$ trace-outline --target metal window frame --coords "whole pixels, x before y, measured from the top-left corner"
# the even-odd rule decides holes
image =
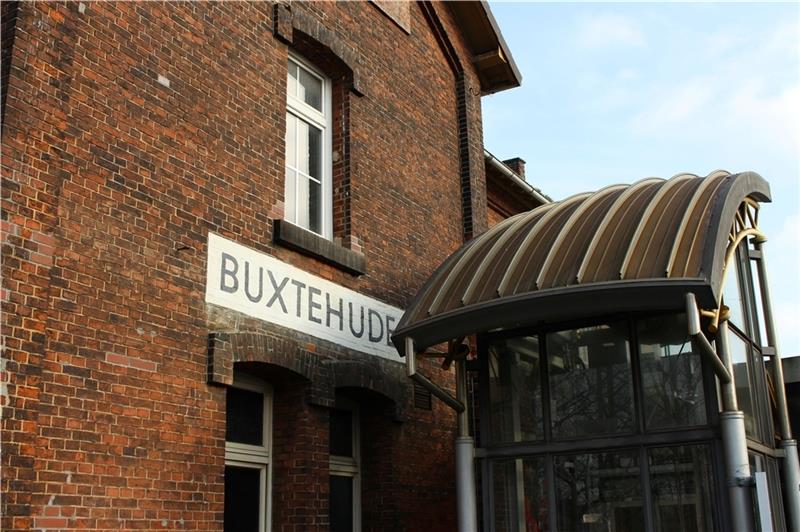
[[[557,510],[554,483],[554,460],[557,455],[608,452],[633,448],[639,453],[641,482],[644,489],[650,477],[648,451],[653,448],[683,445],[704,445],[708,448],[711,489],[711,501],[714,507],[712,516],[715,530],[724,530],[726,526],[726,509],[724,467],[721,466],[722,450],[718,443],[721,436],[717,407],[714,373],[708,360],[699,354],[706,407],[706,425],[650,430],[644,426],[642,403],[643,393],[637,323],[641,320],[670,313],[661,311],[634,313],[623,313],[591,318],[584,318],[536,327],[530,327],[479,334],[477,338],[479,377],[479,402],[482,415],[480,421],[482,437],[481,447],[475,450],[482,472],[483,530],[494,530],[493,516],[496,505],[494,494],[494,462],[498,460],[521,459],[528,457],[541,457],[545,459],[545,469],[550,489],[548,493],[549,530],[557,531]],[[629,365],[633,380],[635,432],[568,439],[553,440],[550,419],[549,348],[546,338],[548,333],[622,321],[626,322],[628,333]],[[544,441],[501,443],[491,441],[491,417],[489,393],[488,348],[493,340],[536,335],[539,339],[540,359],[540,373],[543,405]],[[646,530],[654,530],[654,509],[652,495],[645,492],[643,499]],[[680,308],[672,313],[681,313]]]

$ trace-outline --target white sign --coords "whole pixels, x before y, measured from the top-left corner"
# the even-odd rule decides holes
[[[209,232],[206,290],[206,302],[231,309],[265,321],[283,326],[357,350],[399,362],[400,358],[390,339],[392,332],[403,314],[402,310],[338,285],[280,261],[269,255],[256,251]]]

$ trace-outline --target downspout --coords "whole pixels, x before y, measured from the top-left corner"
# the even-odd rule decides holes
[[[716,355],[711,350],[710,345],[700,330],[700,317],[694,294],[688,292],[685,297],[689,336],[699,343],[702,352],[712,363],[720,380],[723,411],[720,415],[723,448],[725,457],[725,469],[732,524],[732,529],[738,532],[753,532],[755,528],[752,495],[753,480],[750,469],[743,412],[738,409],[732,361],[729,354],[727,337],[728,333],[727,314],[726,309],[719,313],[721,315],[715,339]]]
[[[777,336],[775,331],[763,246],[767,239],[757,236],[754,240],[754,258],[756,262],[760,288],[764,323],[766,329],[768,346],[773,349],[772,364],[773,379],[775,387],[779,427],[781,438],[780,446],[785,454],[783,467],[784,487],[784,492],[790,525],[787,529],[794,530],[800,530],[800,461],[798,457],[797,442],[793,437],[788,412],[782,363],[778,348]]]
[[[416,367],[416,353],[413,339],[408,336],[405,340],[405,348],[406,366],[408,377],[430,391],[434,395],[457,412],[457,435],[455,441],[455,462],[458,527],[458,532],[477,532],[476,485],[474,471],[474,439],[469,436],[467,402],[466,371],[466,356],[456,360],[456,398],[449,393],[431,381],[419,372]]]

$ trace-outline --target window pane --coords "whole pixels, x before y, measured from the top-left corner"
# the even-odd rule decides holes
[[[638,455],[637,451],[618,451],[583,455],[555,457],[555,468],[558,530],[610,532],[640,532],[644,527],[644,517],[643,500]]]
[[[491,440],[497,442],[515,442],[539,440],[543,439],[543,408],[541,391],[539,342],[537,337],[521,337],[494,341],[489,347],[489,383]]]
[[[285,137],[286,149],[286,165],[296,169],[297,165],[297,156],[296,158],[297,146],[296,140],[297,132],[296,130],[297,126],[297,118],[291,114],[287,113],[286,118],[286,133]]]
[[[353,532],[353,478],[344,476],[330,476],[330,532]]]
[[[296,187],[297,200],[296,224],[304,228],[309,228],[309,212],[307,207],[309,203],[309,179],[301,175],[297,175],[297,189]]]
[[[293,96],[297,96],[297,84],[298,68],[297,64],[290,60],[289,60],[288,64],[287,85],[287,94]]]
[[[259,532],[259,523],[261,508],[261,468],[252,468],[225,466],[224,522],[224,532]]]
[[[761,292],[762,288],[759,280],[757,264],[755,260],[750,260],[751,273],[751,277],[753,281],[754,300],[754,318],[759,326],[753,328],[758,330],[758,339],[761,345],[766,345],[768,342],[768,337],[766,331],[766,326],[764,320],[763,303],[762,305]]]
[[[353,415],[350,410],[336,409],[330,409],[330,433],[329,442],[331,455],[353,457]]]
[[[755,438],[757,436],[754,418],[753,400],[749,377],[748,351],[745,342],[734,332],[730,331],[728,335],[730,356],[732,361],[736,392],[739,409],[744,413],[744,421],[747,434]]]
[[[706,415],[701,358],[694,350],[688,337],[686,317],[683,313],[638,321],[638,340],[639,340],[645,424],[648,429],[666,428],[706,424]]]
[[[727,270],[723,287],[723,303],[730,308],[730,316],[729,321],[736,325],[742,331],[746,331],[745,325],[742,299],[739,287],[738,264],[738,253],[732,259]]]
[[[310,127],[308,123],[300,119],[296,120],[297,134],[297,169],[301,172],[307,175],[309,174],[309,131]]]
[[[297,97],[315,109],[322,111],[322,84],[320,80],[312,75],[301,67],[299,71],[298,88],[298,92]]]
[[[308,205],[309,217],[309,230],[318,233],[322,233],[321,221],[322,217],[321,215],[322,207],[321,184],[310,180],[308,183],[309,185],[309,201]]]
[[[227,391],[226,424],[226,441],[255,445],[263,445],[263,436],[264,398],[262,393],[230,387]]]
[[[630,358],[627,337],[628,333],[627,324],[623,322],[552,333],[547,336],[551,399],[551,421],[554,438],[565,438],[626,432],[631,432],[634,427],[634,414]]]
[[[321,180],[322,160],[322,131],[315,127],[300,119],[296,119],[297,134],[297,170],[318,180]]]
[[[539,531],[548,529],[548,495],[545,477],[545,458],[528,458],[497,461],[493,463],[494,513],[495,531],[508,530]]]
[[[288,168],[286,170],[284,203],[284,219],[291,222],[296,223],[296,194],[297,182],[296,172]]]
[[[310,176],[318,180],[321,180],[322,156],[322,131],[313,126],[308,126],[308,152],[307,171]]]
[[[714,527],[713,523],[712,496],[713,491],[710,453],[708,447],[703,445],[656,448],[648,451],[655,526],[656,532],[671,532],[677,530],[692,532],[712,531]]]

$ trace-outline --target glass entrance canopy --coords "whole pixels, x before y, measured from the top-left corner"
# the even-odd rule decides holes
[[[780,360],[775,345],[758,217],[760,202],[770,202],[769,186],[758,174],[716,172],[704,178],[684,173],[667,180],[653,178],[575,196],[509,218],[461,247],[440,266],[410,305],[392,338],[401,353],[409,358],[409,375],[416,371],[415,356],[448,341],[448,359],[465,352],[454,347],[470,336],[477,355],[457,373],[458,398],[447,402],[459,411],[472,407],[470,434],[477,441],[476,464],[480,479],[473,488],[481,502],[482,529],[502,531],[639,531],[786,530],[800,525],[800,499],[796,444],[787,421]],[[467,415],[458,416],[462,436]]]

